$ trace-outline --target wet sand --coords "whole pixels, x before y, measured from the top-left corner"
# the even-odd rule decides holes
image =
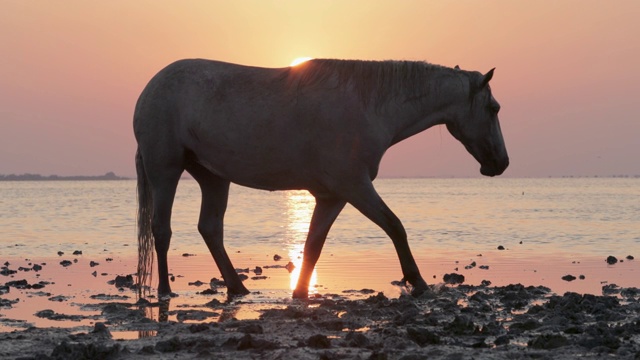
[[[618,257],[623,263],[607,264],[605,255],[595,266],[586,261],[549,265],[560,269],[544,285],[559,283],[574,288],[580,283],[599,288],[598,293],[587,294],[531,285],[536,279],[527,264],[511,269],[512,277],[499,271],[501,264],[490,256],[448,261],[441,269],[430,269],[436,278],[427,281],[439,283],[418,299],[407,295],[407,290],[384,277],[376,282],[362,272],[348,287],[333,280],[317,285],[309,301],[290,300],[290,274],[284,267],[285,263],[250,257],[245,260],[247,285],[254,293],[246,297],[228,300],[222,288],[212,287],[206,274],[185,270],[174,274],[173,288],[180,296],[168,302],[159,302],[153,297],[140,301],[126,276],[136,266],[125,259],[95,259],[69,253],[46,261],[10,260],[0,281],[0,357],[10,359],[167,358],[270,358],[336,359],[359,358],[370,359],[467,358],[600,358],[611,354],[626,358],[640,358],[640,291],[627,283],[617,286],[611,281],[603,281],[594,274],[609,271],[609,279],[622,272],[626,280],[637,273],[637,261]],[[206,259],[204,255],[182,257],[182,261],[191,265]],[[459,285],[460,277],[448,276],[449,284],[444,283],[444,274],[464,275],[466,280]],[[563,280],[561,274],[576,276],[574,280]],[[261,275],[255,274],[255,266],[264,267]],[[524,286],[510,281],[522,277]]]

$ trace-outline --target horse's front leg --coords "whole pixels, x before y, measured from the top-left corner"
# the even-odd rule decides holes
[[[319,258],[328,233],[335,220],[347,202],[331,197],[324,197],[316,196],[316,205],[314,209],[306,242],[305,243],[302,266],[296,287],[293,293],[293,298],[307,298],[309,283],[315,266]]]
[[[353,189],[348,192],[349,196],[349,202],[364,215],[383,229],[387,235],[391,238],[400,261],[401,267],[403,274],[403,281],[408,281],[413,287],[412,295],[417,296],[428,290],[428,285],[421,275],[418,267],[410,250],[405,229],[398,217],[389,208],[380,197],[370,182],[368,182],[357,189]]]

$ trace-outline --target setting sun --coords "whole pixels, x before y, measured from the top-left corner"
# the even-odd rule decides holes
[[[290,64],[290,66],[296,66],[312,59],[311,57],[297,57],[299,58],[295,58]]]

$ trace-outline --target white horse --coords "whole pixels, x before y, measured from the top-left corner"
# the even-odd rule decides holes
[[[139,252],[138,279],[141,286],[150,282],[154,245],[157,255],[159,276],[158,295],[165,296],[172,294],[168,278],[167,254],[171,236],[170,218],[177,184],[185,169],[198,183],[203,193],[198,227],[225,281],[230,296],[249,293],[234,269],[223,245],[223,219],[227,205],[230,182],[253,188],[268,190],[306,189],[315,197],[316,203],[304,249],[303,264],[293,298],[306,298],[311,275],[331,226],[347,202],[385,231],[394,244],[405,280],[412,285],[414,294],[425,292],[427,286],[411,253],[403,225],[383,201],[372,184],[385,151],[394,144],[438,124],[445,124],[452,135],[459,140],[481,165],[480,172],[488,176],[500,175],[508,166],[509,161],[498,119],[499,104],[492,95],[489,85],[494,69],[485,74],[430,64],[425,62],[313,60],[294,67],[278,68],[260,68],[200,59],[178,60],[154,76],[141,94],[136,105],[133,124],[138,146],[136,161],[138,184],[138,238]]]

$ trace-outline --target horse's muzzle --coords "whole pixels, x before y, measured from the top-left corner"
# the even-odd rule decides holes
[[[492,177],[501,175],[505,171],[509,165],[509,158],[505,157],[503,161],[495,161],[490,164],[483,164],[480,169],[481,175],[488,176]]]

